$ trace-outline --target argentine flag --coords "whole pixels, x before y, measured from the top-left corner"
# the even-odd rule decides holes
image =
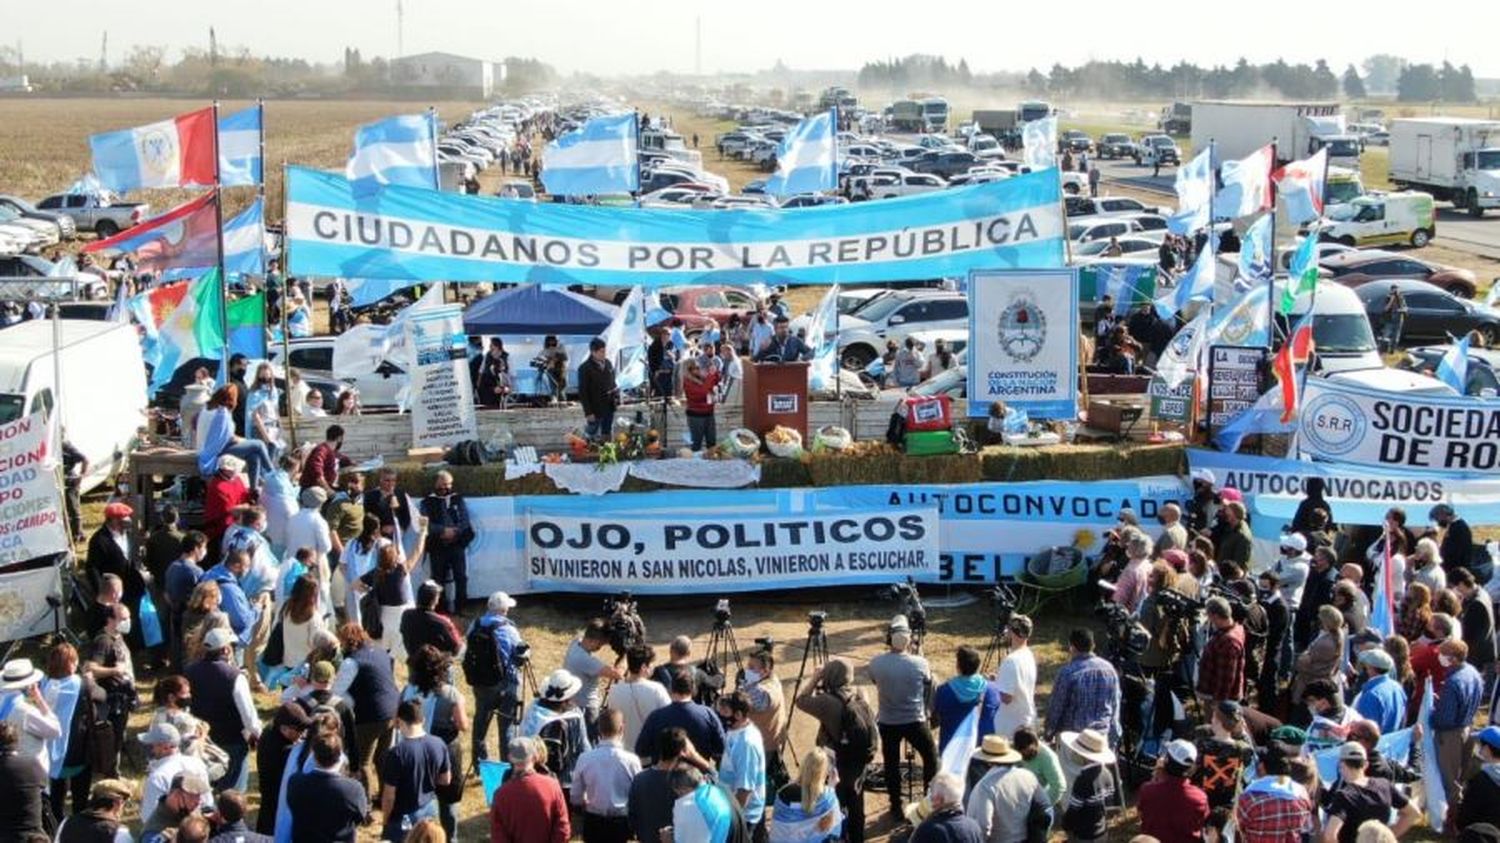
[[[638,118],[634,111],[626,113],[592,118],[579,129],[566,133],[547,145],[543,153],[541,179],[547,194],[566,196],[579,196],[633,193],[639,189],[638,144]]]
[[[1460,395],[1464,395],[1468,369],[1470,344],[1469,334],[1465,334],[1440,358],[1436,373],[1438,379],[1449,385]]]
[[[220,118],[218,124],[220,181],[223,186],[247,186],[261,184],[264,176],[261,143],[263,120],[263,105],[257,105]]]
[[[825,112],[802,120],[784,137],[777,151],[776,172],[767,180],[765,192],[776,197],[833,190],[837,187],[836,156],[836,122],[834,110]]]
[[[1202,151],[1187,164],[1179,168],[1176,175],[1175,184],[1179,208],[1169,219],[1169,229],[1173,234],[1185,235],[1197,229],[1207,227],[1210,222],[1210,212],[1213,196],[1213,176],[1211,162],[1212,148]]]
[[[263,276],[265,272],[265,234],[262,199],[257,198],[250,206],[224,224],[224,257],[226,271],[232,274]]]
[[[1057,119],[1054,115],[1045,118],[1028,122],[1022,127],[1023,149],[1023,162],[1033,172],[1058,166],[1056,150],[1057,146]]]
[[[355,134],[354,152],[346,166],[346,176],[353,184],[355,196],[372,194],[381,185],[392,184],[434,189],[439,189],[436,146],[437,138],[436,115],[430,112],[426,114],[395,116],[359,127]]]
[[[1199,300],[1212,302],[1214,283],[1214,253],[1212,249],[1204,248],[1199,253],[1191,269],[1177,280],[1177,284],[1172,293],[1155,300],[1156,310],[1162,319],[1169,319],[1175,314],[1187,308],[1190,302]]]

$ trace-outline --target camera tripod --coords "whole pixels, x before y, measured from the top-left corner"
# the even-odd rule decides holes
[[[982,660],[981,674],[988,676],[992,668],[1010,652],[1008,633],[1009,621],[997,619]]]
[[[829,661],[826,631],[823,625],[827,613],[813,613],[810,617],[808,633],[804,645],[803,654],[794,686],[792,699],[793,703],[789,709],[787,724],[782,743],[776,750],[790,749],[794,761],[800,765],[796,748],[791,738],[791,723],[797,712],[795,701],[807,676],[809,661],[812,665],[812,672],[815,677]]]
[[[736,640],[726,601],[720,601],[720,608],[717,608],[704,663],[719,661],[723,677],[739,676],[743,669],[740,650]],[[731,674],[728,667],[732,659],[736,673]]]

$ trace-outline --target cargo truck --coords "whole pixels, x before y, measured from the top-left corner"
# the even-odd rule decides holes
[[[1500,121],[1450,117],[1395,119],[1390,127],[1389,180],[1398,187],[1416,189],[1429,193],[1436,199],[1451,201],[1456,207],[1467,209],[1471,216],[1480,217],[1487,209],[1500,207]]]
[[[1347,131],[1340,105],[1335,102],[1300,102],[1226,101],[1195,101],[1191,113],[1191,134],[1193,150],[1204,150],[1213,139],[1219,161],[1241,159],[1275,139],[1278,165],[1309,156],[1326,147],[1331,164],[1358,168],[1360,147],[1358,138]]]
[[[977,132],[992,135],[1007,149],[1015,149],[1020,147],[1020,132],[1017,111],[1012,109],[993,109],[991,110],[977,110],[973,112],[973,121]]]

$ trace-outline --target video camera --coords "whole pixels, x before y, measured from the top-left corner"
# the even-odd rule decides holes
[[[629,591],[624,591],[613,597],[604,598],[603,607],[610,629],[610,647],[618,655],[623,655],[630,649],[644,644],[646,637],[645,625],[638,612],[637,604]]]
[[[1162,612],[1172,618],[1194,618],[1206,608],[1206,601],[1193,599],[1173,589],[1163,588],[1154,593],[1155,602]]]
[[[511,661],[518,665],[523,665],[528,663],[530,659],[531,644],[520,642],[512,650],[511,657]]]
[[[995,608],[995,621],[997,629],[1008,627],[1018,603],[1018,598],[1008,585],[1001,583],[995,585],[989,592]]]
[[[808,619],[810,630],[821,630],[827,618],[827,611],[814,611],[808,613]]]
[[[904,582],[895,583],[887,587],[887,599],[899,600],[903,605],[901,613],[906,617],[914,642],[919,643],[925,634],[925,626],[926,614],[914,578],[908,576]]]
[[[729,599],[720,599],[717,603],[714,610],[715,625],[723,625],[729,622],[732,614]]]

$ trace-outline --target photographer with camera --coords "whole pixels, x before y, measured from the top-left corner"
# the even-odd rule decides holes
[[[486,744],[490,720],[498,720],[498,748],[507,747],[520,713],[520,672],[517,658],[518,650],[524,646],[518,629],[508,616],[508,612],[516,606],[516,601],[504,591],[496,591],[488,598],[487,611],[473,622],[466,633],[462,667],[465,679],[471,687],[475,698],[475,720],[471,737],[473,757],[478,761],[488,759]]]
[[[623,675],[618,668],[599,659],[595,654],[612,642],[610,621],[600,618],[590,619],[581,636],[571,642],[564,656],[562,668],[578,678],[582,683],[578,699],[579,708],[583,711],[590,740],[596,739],[596,726],[601,700],[599,685],[600,679],[619,680]]]
[[[928,699],[932,684],[932,675],[926,658],[911,653],[912,631],[904,616],[897,615],[890,625],[887,638],[889,650],[872,658],[866,669],[879,694],[877,718],[891,815],[899,820],[903,816],[900,767],[902,743],[909,744],[922,759],[924,791],[938,770],[936,749],[928,724]]]
[[[833,750],[837,774],[836,794],[847,816],[845,831],[849,843],[863,843],[865,830],[864,779],[866,768],[875,757],[879,728],[868,703],[858,689],[852,687],[852,669],[843,658],[833,658],[816,673],[812,681],[806,684],[794,701],[795,707],[815,717],[819,725],[816,744]]]
[[[1152,720],[1145,731],[1150,735],[1156,735],[1173,723],[1173,693],[1186,692],[1190,685],[1190,673],[1182,656],[1191,648],[1198,604],[1175,589],[1178,575],[1166,562],[1157,562],[1152,565],[1146,578],[1147,594],[1140,606],[1139,622],[1149,635],[1147,646],[1139,658],[1140,668],[1154,680]]]

